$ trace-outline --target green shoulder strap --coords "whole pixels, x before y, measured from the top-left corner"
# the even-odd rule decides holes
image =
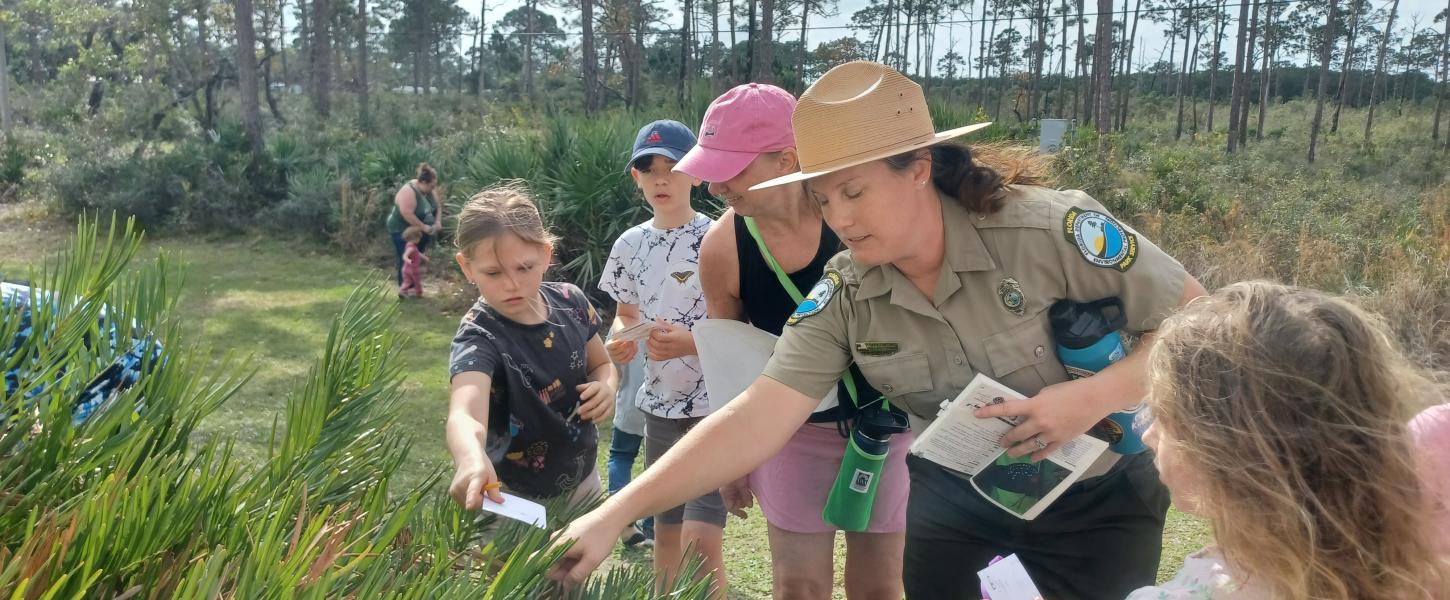
[[[800,305],[804,300],[804,296],[785,272],[766,245],[752,217],[742,217],[751,236],[754,240],[762,256],[777,277],[781,285],[794,302]],[[848,393],[854,406],[860,408],[857,389],[852,375],[849,369],[841,374]],[[885,409],[889,410],[889,403],[883,395],[882,400]]]

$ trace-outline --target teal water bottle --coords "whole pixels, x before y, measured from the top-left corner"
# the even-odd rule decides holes
[[[855,532],[864,531],[869,524],[883,466],[887,457],[891,436],[907,430],[909,426],[904,415],[883,409],[863,412],[858,418],[849,438],[840,469],[822,513],[822,519],[827,523],[843,530]]]
[[[1062,299],[1049,308],[1049,318],[1056,342],[1059,359],[1067,370],[1070,379],[1078,379],[1092,375],[1126,356],[1127,351],[1119,331],[1127,321],[1120,299],[1114,297],[1087,303],[1078,303]],[[1151,422],[1151,416],[1143,401],[1132,409],[1112,413],[1092,428],[1089,434],[1109,442],[1109,450],[1123,455],[1140,453],[1146,449],[1141,436]]]

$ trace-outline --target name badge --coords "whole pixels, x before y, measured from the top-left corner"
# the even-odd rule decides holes
[[[899,350],[899,344],[894,342],[857,342],[854,349],[859,353],[868,356],[888,356],[896,354]]]

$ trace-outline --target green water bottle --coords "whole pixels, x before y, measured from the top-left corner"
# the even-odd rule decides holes
[[[869,524],[883,466],[887,457],[891,437],[909,428],[905,415],[889,411],[889,406],[883,409],[867,411],[860,415],[851,433],[838,475],[822,512],[824,522],[843,530],[854,532],[864,531]]]

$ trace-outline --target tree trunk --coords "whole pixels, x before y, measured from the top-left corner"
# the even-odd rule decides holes
[[[485,81],[483,66],[484,45],[486,44],[486,22],[487,0],[481,0],[479,18],[475,33],[475,45],[474,64],[475,80],[474,95],[481,95]]]
[[[1048,33],[1047,29],[1050,17],[1047,0],[1039,0],[1033,22],[1037,27],[1037,42],[1034,52],[1034,63],[1029,101],[1029,118],[1037,118],[1040,110],[1044,64],[1047,59],[1048,43],[1046,37]],[[1124,0],[1125,11],[1128,0]]]
[[[1142,6],[1142,0],[1136,0],[1134,10],[1133,21],[1127,42],[1125,54],[1125,67],[1122,72],[1124,79],[1122,97],[1120,102],[1117,129],[1121,131],[1125,130],[1129,111],[1129,103],[1134,87],[1133,64],[1133,56],[1136,46],[1136,33]]]
[[[330,67],[331,59],[330,20],[330,0],[312,0],[312,34],[311,55],[313,79],[313,102],[315,111],[326,120],[330,115]]]
[[[1185,90],[1185,79],[1188,75],[1190,55],[1193,47],[1190,43],[1191,34],[1196,27],[1193,18],[1192,9],[1188,9],[1185,14],[1183,35],[1184,39],[1184,48],[1181,67],[1178,75],[1175,92],[1177,105],[1177,111],[1175,133],[1175,140],[1180,140],[1184,128],[1185,104],[1184,94]]]
[[[1131,39],[1127,39],[1131,36],[1128,30],[1128,0],[1123,0],[1122,11],[1124,18],[1124,32],[1125,38],[1122,43],[1120,55],[1116,58],[1115,71],[1123,75],[1121,79],[1122,85],[1117,99],[1110,108],[1111,119],[1113,128],[1117,130],[1117,117],[1121,100],[1126,97],[1126,88],[1131,82],[1131,76],[1126,68],[1126,61],[1130,51]]]
[[[733,84],[737,84],[741,81],[739,69],[739,61],[735,59],[735,49],[737,45],[737,28],[735,4],[735,0],[728,0],[728,7],[729,11],[728,22],[730,33],[730,40],[731,46],[728,54],[731,63],[730,70]]]
[[[280,110],[271,88],[272,83],[271,79],[270,56],[267,65],[263,71],[263,88],[265,91],[265,97],[271,113],[278,123],[285,126],[287,122]],[[268,52],[272,53],[269,47]]]
[[[1224,8],[1224,0],[1219,0],[1215,5],[1214,23],[1215,31],[1214,38],[1213,55],[1210,67],[1208,98],[1208,107],[1206,129],[1211,134],[1214,128],[1216,101],[1216,77],[1221,65],[1222,38],[1226,23],[1223,12]]]
[[[1249,90],[1254,88],[1250,81],[1250,77],[1253,72],[1255,49],[1254,42],[1257,38],[1258,16],[1261,0],[1253,0],[1251,11],[1249,30],[1245,48],[1245,74],[1242,80],[1244,87],[1241,102],[1240,121],[1238,125],[1239,145],[1246,145],[1248,117],[1250,105],[1250,97]]]
[[[253,21],[253,11],[252,0],[233,0],[237,48],[237,64],[241,117],[252,154],[253,164],[257,164],[264,158],[264,150],[258,92],[257,62],[255,49],[256,43]]]
[[[645,15],[642,0],[633,0],[633,13],[630,21],[630,25],[633,36],[633,43],[626,44],[626,51],[629,58],[628,75],[628,104],[631,109],[638,108],[642,100],[642,86],[643,41],[645,25],[643,21]]]
[[[1438,140],[1439,131],[1448,88],[1450,88],[1450,6],[1447,6],[1445,23],[1444,38],[1442,38],[1440,47],[1441,51],[1440,61],[1441,65],[1440,89],[1437,95],[1434,124],[1432,131],[1432,139]],[[1445,150],[1450,151],[1450,133],[1446,134]]]
[[[9,94],[9,74],[8,57],[6,48],[8,23],[0,20],[0,134],[4,135],[4,140],[8,142],[13,134],[13,122]]]
[[[1191,105],[1192,117],[1191,135],[1195,138],[1199,130],[1199,112],[1195,87],[1195,81],[1200,50],[1202,46],[1202,40],[1203,28],[1198,25],[1199,14],[1195,13],[1192,30],[1194,37],[1192,56],[1189,65],[1189,71],[1187,81],[1187,96]]]
[[[1261,90],[1258,114],[1257,127],[1255,131],[1255,141],[1262,141],[1265,125],[1267,110],[1270,99],[1270,88],[1273,76],[1273,16],[1275,11],[1271,8],[1267,8],[1265,12],[1263,52],[1263,66],[1261,70]]]
[[[1352,1],[1348,8],[1352,11],[1346,48],[1342,64],[1342,69],[1339,77],[1335,94],[1336,99],[1334,112],[1331,119],[1330,133],[1337,133],[1341,114],[1345,101],[1346,86],[1352,67],[1359,22],[1359,18],[1363,8]]]
[[[1317,149],[1318,137],[1323,115],[1327,91],[1329,65],[1337,36],[1334,30],[1338,7],[1337,0],[1329,0],[1324,39],[1321,45],[1321,63],[1319,81],[1317,85],[1316,108],[1311,124],[1311,128],[1307,159],[1311,163],[1315,161]]]
[[[213,71],[209,40],[210,32],[207,0],[198,0],[196,7],[196,16],[199,46],[200,46],[202,68],[207,72]],[[203,90],[203,108],[202,128],[207,131],[214,130],[216,121],[215,83],[217,79],[207,74],[208,79]]]
[[[298,31],[298,39],[301,46],[300,50],[302,58],[306,59],[305,71],[299,77],[303,80],[302,91],[310,96],[314,83],[314,78],[312,58],[312,29],[310,25],[312,21],[311,15],[312,7],[308,5],[306,0],[297,0],[300,29]]]
[[[1098,8],[1093,71],[1096,82],[1093,98],[1095,112],[1094,117],[1097,133],[1101,135],[1107,134],[1111,127],[1110,109],[1112,69],[1111,61],[1113,40],[1112,0],[1098,0]]]
[[[1238,148],[1238,129],[1240,125],[1240,113],[1243,109],[1244,83],[1244,57],[1247,33],[1247,28],[1244,26],[1248,19],[1248,1],[1240,0],[1234,68],[1234,74],[1231,93],[1230,106],[1230,120],[1226,153],[1233,154]]]
[[[685,0],[682,15],[680,69],[677,87],[678,105],[683,109],[687,104],[690,73],[691,22],[693,15],[693,0]],[[589,4],[593,0],[581,0],[585,4]]]
[[[426,35],[424,29],[426,6],[420,8],[414,20],[416,29],[412,32],[411,39],[413,41],[412,56],[413,67],[411,72],[414,94],[422,94],[422,89],[424,70],[424,57],[425,53],[424,42]]]
[[[797,64],[797,74],[799,81],[800,90],[804,91],[806,75],[805,71],[806,57],[808,53],[807,46],[808,19],[811,11],[811,4],[812,0],[802,0],[802,7],[800,31],[801,47],[798,57]]]
[[[1081,107],[1079,122],[1086,123],[1089,119],[1088,108],[1090,104],[1088,87],[1090,83],[1085,71],[1085,65],[1087,57],[1085,50],[1085,0],[1077,0],[1076,6],[1079,17],[1078,22],[1077,57],[1076,55],[1075,77],[1078,81],[1074,99],[1074,108]]]
[[[358,0],[357,28],[358,62],[357,69],[359,113],[359,122],[365,129],[370,122],[370,110],[368,67],[369,56],[367,24],[367,0]]]
[[[288,50],[290,45],[288,39],[288,30],[286,26],[285,15],[287,2],[284,0],[279,0],[278,11],[278,32],[279,42],[278,46],[281,57],[282,76],[282,80],[284,88],[290,88],[291,81],[287,58]]]
[[[992,13],[991,25],[986,44],[986,52],[982,57],[987,61],[986,68],[986,77],[990,77],[992,73],[992,68],[997,61],[995,55],[995,50],[993,45],[997,32],[997,28],[1002,0],[998,0],[999,4]],[[981,82],[982,94],[981,106],[985,107],[987,105],[989,89],[985,79]],[[998,68],[998,79],[1002,76],[1003,70],[1001,65],[996,65]],[[998,117],[995,109],[992,116],[994,120]]]
[[[977,103],[978,108],[984,107],[986,103],[986,88],[985,79],[989,61],[991,44],[987,28],[988,24],[987,14],[991,0],[981,0],[983,9],[980,27],[981,31],[981,38],[979,46],[978,69],[978,77],[979,99]],[[993,18],[993,31],[995,34],[995,18]]]
[[[710,75],[713,95],[717,95],[721,85],[720,68],[720,41],[719,0],[710,0],[712,33],[710,59]]]
[[[1370,86],[1370,93],[1367,116],[1364,132],[1364,139],[1367,145],[1371,142],[1373,122],[1375,113],[1380,81],[1384,71],[1388,42],[1392,34],[1397,14],[1399,0],[1393,0],[1377,53],[1376,64]],[[1438,133],[1438,102],[1437,105],[1437,119],[1435,129]],[[1447,31],[1450,31],[1450,19],[1447,19]]]
[[[1067,0],[1061,0],[1062,18],[1059,77],[1059,83],[1057,93],[1056,111],[1059,118],[1068,118],[1069,114],[1066,102],[1066,91],[1067,73],[1066,68],[1068,40],[1069,16],[1070,7]]]
[[[748,0],[747,27],[748,39],[746,49],[746,74],[751,81],[755,81],[757,71],[756,58],[759,34],[757,20],[757,5],[760,0]]]
[[[533,49],[534,33],[536,29],[535,16],[537,1],[531,0],[525,3],[526,11],[526,31],[524,36],[524,98],[532,103],[534,96],[533,77],[534,73],[533,62]]]
[[[1169,30],[1166,33],[1169,38],[1168,65],[1167,63],[1168,71],[1172,72],[1176,66],[1178,30],[1181,27],[1179,17],[1180,11],[1177,7],[1173,9]],[[1165,88],[1162,95],[1169,95],[1170,90],[1166,87],[1172,83],[1165,83]]]
[[[600,103],[597,50],[594,29],[594,0],[580,0],[582,35],[582,55],[583,62],[582,71],[586,113],[592,113],[600,108]]]

